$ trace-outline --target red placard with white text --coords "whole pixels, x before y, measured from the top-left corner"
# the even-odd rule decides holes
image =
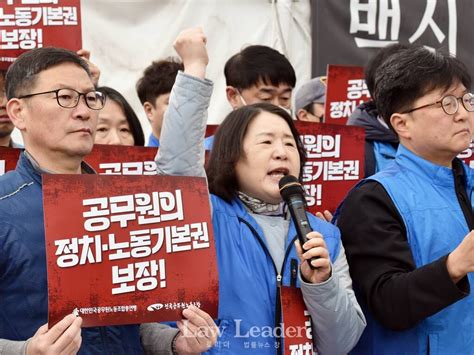
[[[457,157],[462,160],[463,160],[463,162],[467,164],[470,168],[474,168],[474,157],[473,152],[474,146],[474,142],[471,142],[469,147],[458,155]]]
[[[311,319],[309,313],[306,308],[300,288],[281,286],[281,298],[283,322],[282,330],[284,339],[284,355],[313,355],[313,339]]]
[[[308,209],[313,214],[327,210],[333,213],[348,192],[359,180],[363,178],[364,168],[365,133],[362,127],[325,124],[297,121],[296,126],[307,153],[307,161],[304,167],[302,176],[305,190]]]
[[[217,129],[219,126],[220,125],[211,124],[206,126],[205,137],[208,137],[214,135],[217,130]]]
[[[114,145],[94,145],[93,150],[84,159],[98,174],[115,175],[157,175],[155,157],[159,148],[153,147],[130,146]]]
[[[364,67],[352,66],[328,65],[327,72],[327,83],[325,109],[325,123],[344,125],[351,114],[357,106],[366,101],[370,100],[370,95],[364,79]]]
[[[95,326],[178,320],[184,308],[192,304],[203,309],[213,317],[217,317],[218,280],[216,259],[210,213],[209,198],[205,179],[196,177],[154,176],[59,175],[46,174],[43,178],[43,197],[47,256],[49,325],[54,324],[71,312],[81,316],[85,327]]]
[[[6,69],[20,55],[26,51],[36,48],[52,46],[65,48],[74,51],[82,49],[81,23],[80,0],[2,0],[0,6],[0,69]]]
[[[16,148],[0,147],[0,176],[11,170],[15,170],[20,155],[23,150],[21,149]]]

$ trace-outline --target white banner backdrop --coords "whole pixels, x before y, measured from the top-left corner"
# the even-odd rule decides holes
[[[181,30],[194,26],[201,26],[208,38],[209,63],[207,77],[213,81],[215,85],[209,112],[209,124],[219,124],[231,110],[225,96],[225,82],[223,74],[224,65],[228,58],[247,45],[260,44],[271,46],[286,55],[295,68],[297,76],[297,86],[310,78],[311,54],[310,0],[81,0],[82,17],[83,47],[91,51],[91,60],[101,68],[100,85],[110,86],[121,92],[127,99],[140,117],[147,141],[151,130],[135,91],[135,85],[145,68],[154,60],[176,55],[172,43]],[[15,131],[14,140],[21,141],[19,134]]]

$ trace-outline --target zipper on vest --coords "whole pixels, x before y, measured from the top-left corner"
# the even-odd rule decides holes
[[[290,242],[287,249],[286,249],[282,265],[282,269],[281,272],[278,272],[277,268],[269,251],[264,242],[258,233],[252,225],[241,217],[238,217],[239,222],[243,223],[246,225],[257,240],[264,251],[270,259],[274,268],[276,279],[277,288],[276,289],[276,297],[275,320],[275,340],[277,344],[277,354],[279,355],[283,354],[282,344],[281,337],[281,318],[282,314],[281,301],[281,290],[283,275],[285,269],[285,265],[292,246],[295,241],[297,237],[296,235]]]

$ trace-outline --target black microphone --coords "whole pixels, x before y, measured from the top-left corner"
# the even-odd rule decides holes
[[[308,240],[306,236],[312,230],[306,215],[306,203],[302,186],[296,177],[291,175],[287,175],[279,180],[279,188],[281,196],[288,206],[293,222],[294,222],[299,242],[302,248],[305,242]],[[317,269],[309,262],[318,258],[314,256],[311,260],[307,260],[312,269]]]

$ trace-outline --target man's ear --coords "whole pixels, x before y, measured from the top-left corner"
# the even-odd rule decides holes
[[[304,121],[310,121],[310,119],[306,110],[301,108],[302,109],[298,109],[297,113],[296,111],[296,116],[297,120]]]
[[[143,105],[144,110],[147,117],[150,123],[152,123],[154,118],[155,107],[150,102],[146,101]]]
[[[234,110],[242,106],[242,104],[240,96],[237,89],[232,86],[226,86],[226,96],[228,101]]]
[[[410,138],[410,132],[409,130],[411,118],[410,119],[409,114],[393,113],[391,117],[390,118],[390,122],[393,128],[398,136],[404,138]]]
[[[7,113],[15,127],[22,131],[26,130],[25,118],[26,116],[26,104],[20,99],[16,98],[12,98],[12,99],[8,101],[6,107]]]

